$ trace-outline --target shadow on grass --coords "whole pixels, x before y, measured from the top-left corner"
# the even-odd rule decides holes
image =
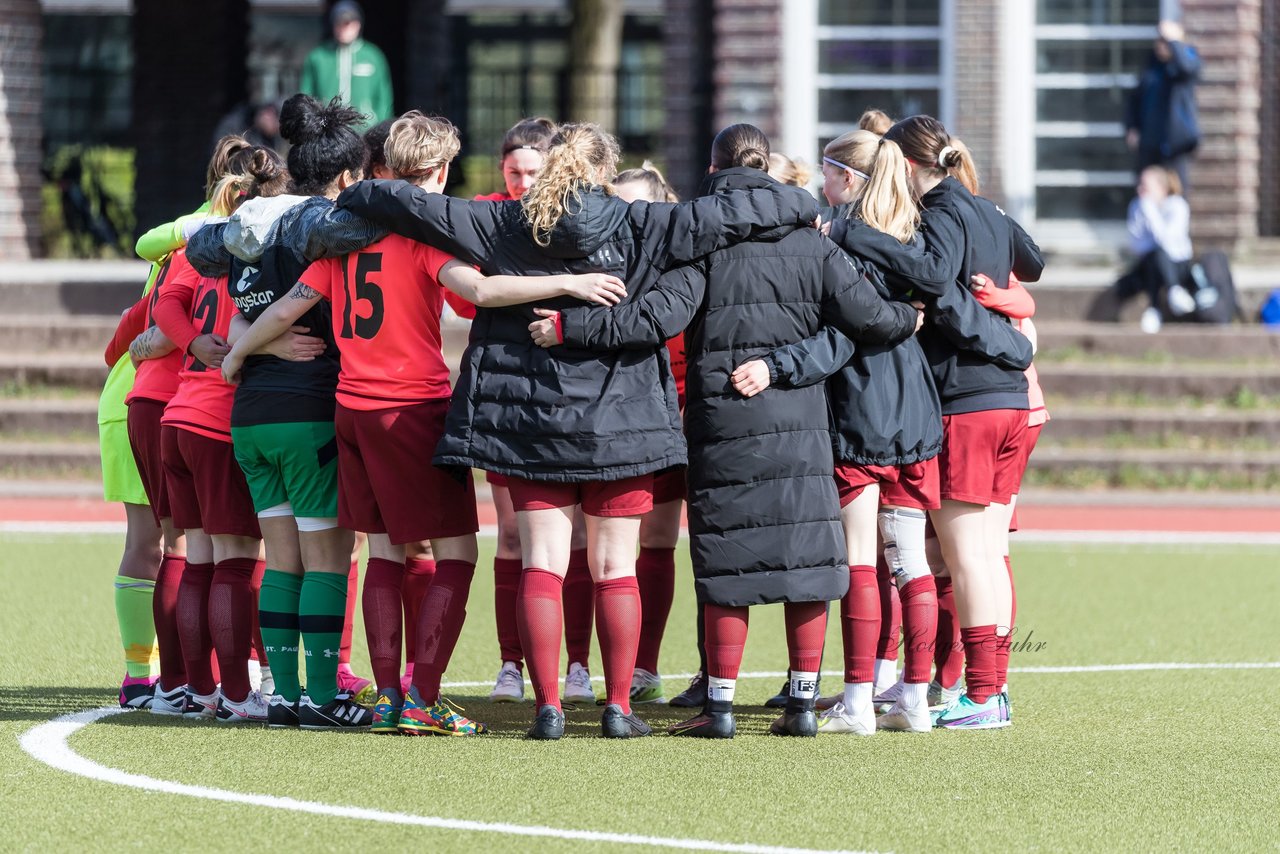
[[[119,689],[115,687],[56,686],[21,687],[5,686],[0,688],[0,720],[47,720],[66,714],[109,705],[116,705]]]

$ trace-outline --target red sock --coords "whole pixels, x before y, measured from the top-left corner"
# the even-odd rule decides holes
[[[160,665],[160,681],[164,687],[171,690],[188,683],[178,626],[177,606],[180,584],[186,564],[186,557],[177,555],[165,555],[160,564],[153,596],[153,618],[158,642]]]
[[[406,573],[402,590],[404,617],[404,642],[406,653],[406,660],[416,662],[418,617],[420,608],[435,574],[437,567],[435,559],[409,558],[406,562]]]
[[[674,596],[675,570],[674,548],[664,549],[640,547],[636,568],[636,576],[640,593],[642,618],[639,644],[635,666],[654,673],[658,673],[658,663],[661,644]]]
[[[259,619],[258,606],[261,586],[266,564],[264,560],[255,560],[251,580],[252,602],[253,606],[252,611],[251,658],[259,662],[263,666],[269,666],[264,643],[261,634]]]
[[[400,685],[402,596],[405,568],[403,564],[386,559],[370,558],[367,564],[362,606],[371,666],[375,683],[380,693],[391,689],[393,694],[398,694]]]
[[[189,686],[193,693],[208,696],[217,688],[217,678],[210,663],[213,645],[209,629],[209,596],[214,570],[213,563],[195,563],[187,562],[179,587],[177,603],[177,625]]]
[[[252,586],[252,578],[256,561],[251,558],[234,558],[218,562],[215,566],[209,593],[209,629],[218,660],[223,696],[232,702],[243,702],[250,690],[248,663],[253,645],[253,616],[257,609]]]
[[[841,602],[841,621],[845,668],[844,683],[869,683],[874,681],[875,653],[880,632],[881,613],[880,596],[875,567],[867,565],[850,566],[850,589]]]
[[[905,660],[904,681],[910,683],[928,683],[931,677],[934,650],[938,631],[938,605],[936,585],[932,574],[909,581],[900,591],[900,596],[905,642]]]
[[[965,650],[965,670],[966,692],[973,702],[982,703],[1001,689],[996,680],[996,638],[994,625],[961,628],[961,633]]]
[[[803,672],[816,672],[820,669],[827,624],[827,604],[824,600],[817,602],[787,602],[784,607],[787,643],[791,670]]]
[[[343,628],[339,651],[339,665],[350,665],[355,606],[358,600],[358,587],[359,565],[358,560],[351,560],[347,581],[347,596]]]
[[[595,607],[598,614],[598,633],[606,685],[607,703],[619,705],[625,714],[631,714],[629,695],[633,676],[641,630],[642,610],[639,586],[635,575],[604,580],[594,584]]]
[[[420,602],[414,654],[413,684],[424,702],[433,703],[439,699],[441,679],[449,663],[465,619],[470,586],[474,575],[475,564],[456,560],[442,560],[437,564],[431,560],[433,575],[425,595]]]
[[[707,676],[725,679],[737,679],[747,636],[749,621],[749,608],[745,606],[721,606],[710,603],[703,605],[706,637],[706,651],[708,663]]]
[[[963,672],[964,660],[964,646],[962,642],[951,576],[935,578],[937,592],[938,610],[937,632],[934,651],[935,677],[940,685],[948,689],[956,685]]]
[[[548,571],[536,568],[527,568],[522,572],[518,603],[518,621],[520,637],[538,706],[551,705],[560,710],[559,683],[559,669],[561,637],[563,630],[563,609],[562,600],[564,579]]]
[[[1016,624],[1017,605],[1016,590],[1010,556],[1004,555],[1004,561],[1009,579],[1011,599],[1011,612],[1009,628],[1012,629]]]
[[[521,558],[494,558],[494,599],[495,617],[501,660],[514,662],[518,665],[522,664],[524,658],[518,621],[518,599],[522,573]]]
[[[899,594],[887,564],[882,555],[877,558],[876,574],[879,591],[881,610],[880,633],[877,644],[875,658],[884,660],[896,661],[898,657],[898,650],[902,617]]]
[[[588,662],[592,630],[594,595],[586,549],[578,549],[570,552],[568,567],[562,591],[564,615],[565,644],[569,663],[576,662],[586,666]]]

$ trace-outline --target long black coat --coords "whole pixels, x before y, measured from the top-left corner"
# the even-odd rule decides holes
[[[718,251],[699,262],[668,273],[630,303],[610,309],[570,309],[561,313],[566,344],[606,350],[624,346],[654,350],[684,327],[687,359],[685,427],[689,443],[689,515],[692,557],[699,601],[727,605],[752,605],[783,601],[826,601],[842,597],[848,588],[848,567],[836,493],[825,395],[821,386],[792,390],[771,388],[747,400],[731,387],[730,376],[738,365],[834,325],[856,341],[899,341],[913,333],[917,313],[908,305],[883,301],[848,256],[814,229],[799,228]],[[751,169],[729,169],[710,175],[703,189],[728,200],[733,189],[768,187],[774,183],[765,173]]]
[[[687,459],[674,382],[665,348],[650,352],[627,349],[604,352],[568,346],[546,350],[532,343],[528,330],[534,307],[562,309],[582,305],[581,301],[563,298],[500,309],[478,308],[448,416],[445,435],[434,453],[436,465],[473,467],[534,480],[572,482],[616,480],[684,465]],[[626,203],[592,187],[554,230],[550,247],[538,247],[519,202],[465,201],[428,193],[403,181],[365,181],[346,190],[337,203],[400,234],[436,246],[491,274],[611,273],[627,281],[630,301],[675,263],[691,261],[767,228],[811,222],[818,212],[812,196],[802,190],[775,185],[682,204]]]

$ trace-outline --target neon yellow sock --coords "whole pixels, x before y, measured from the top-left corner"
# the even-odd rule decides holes
[[[136,678],[149,678],[151,674],[151,663],[155,648],[155,635],[152,605],[155,582],[117,575],[115,579],[115,606],[128,676]]]

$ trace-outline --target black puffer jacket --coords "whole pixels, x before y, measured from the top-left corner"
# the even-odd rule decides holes
[[[687,358],[685,428],[689,441],[689,513],[692,555],[699,601],[727,605],[752,605],[783,601],[824,601],[842,597],[848,586],[848,569],[835,484],[825,395],[821,386],[793,390],[771,389],[745,400],[731,387],[730,374],[743,362],[814,334],[825,325],[834,325],[856,341],[898,341],[912,334],[917,313],[909,305],[882,301],[848,256],[814,229],[800,228],[718,251],[698,263],[672,271],[628,303],[611,309],[579,308],[562,311],[561,324],[567,346],[609,350],[622,346],[661,350],[665,341],[684,327]],[[734,189],[771,186],[772,179],[756,169],[729,169],[715,173],[704,182],[704,190],[727,200]]]
[[[1033,357],[1031,343],[1004,319],[978,305],[969,290],[971,275],[984,272],[1000,287],[1006,287],[1011,272],[1024,282],[1037,282],[1044,267],[1039,248],[1020,226],[989,200],[971,195],[957,180],[947,177],[921,198],[923,248],[902,245],[894,238],[860,222],[847,220],[843,244],[886,272],[886,283],[892,288],[901,281],[925,294],[929,303],[929,321],[918,337],[932,368],[944,415],[999,409],[1027,409],[1027,383],[1024,372]]]
[[[528,331],[534,304],[500,309],[478,308],[442,440],[433,457],[437,465],[474,467],[535,480],[573,482],[616,480],[682,465],[688,457],[666,350],[598,352],[569,346],[546,350],[533,344]],[[811,222],[817,214],[817,205],[807,192],[777,185],[681,204],[626,203],[595,188],[583,193],[580,204],[555,227],[550,247],[538,247],[519,202],[470,202],[427,193],[402,181],[373,181],[357,184],[342,194],[337,204],[404,235],[436,246],[492,274],[610,273],[626,280],[631,299],[675,263],[691,261],[766,229]],[[583,303],[566,298],[539,302],[538,307],[563,309]]]

